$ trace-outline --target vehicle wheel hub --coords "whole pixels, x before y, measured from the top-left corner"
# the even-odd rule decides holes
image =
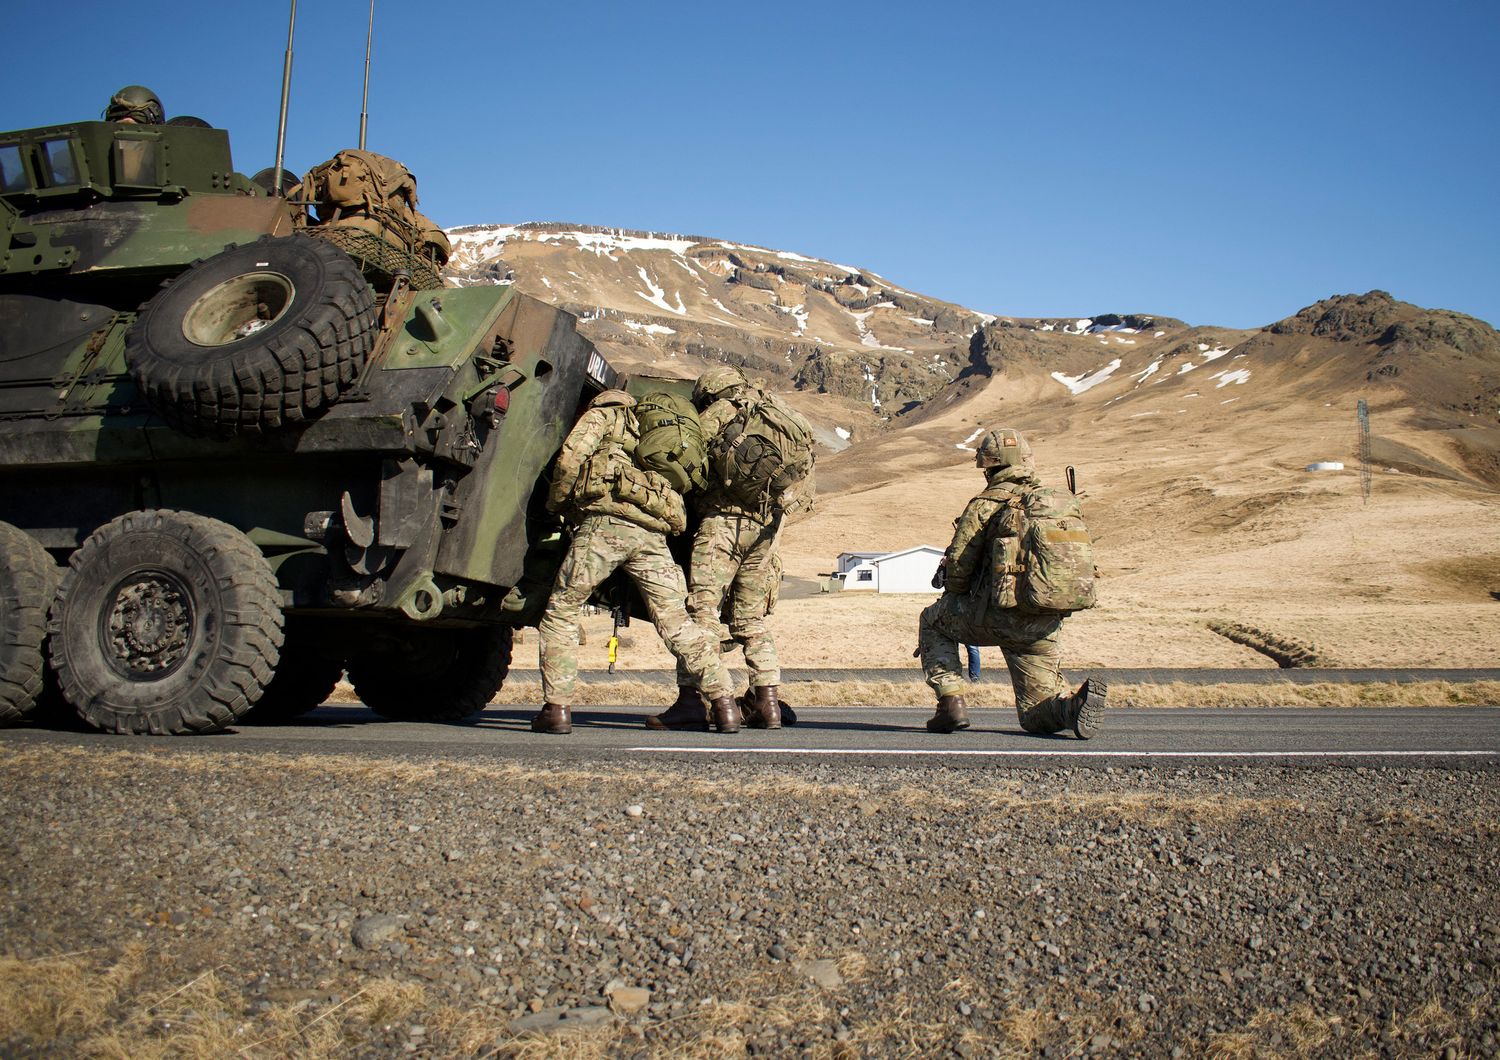
[[[216,347],[251,337],[280,319],[293,305],[296,295],[295,288],[287,277],[271,271],[258,271],[236,277],[216,286],[197,299],[184,315],[182,329],[184,337],[197,346]]]
[[[126,675],[161,675],[176,668],[186,656],[192,620],[192,609],[187,596],[175,582],[161,574],[144,574],[120,587],[107,617],[107,642],[112,662]]]

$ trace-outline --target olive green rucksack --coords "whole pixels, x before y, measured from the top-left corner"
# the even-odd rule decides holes
[[[735,416],[726,423],[711,445],[712,472],[728,497],[752,509],[774,506],[790,488],[805,479],[813,469],[814,453],[811,427],[803,416],[772,393],[762,392],[741,406]]]
[[[1066,614],[1094,607],[1097,602],[1097,573],[1091,537],[1083,520],[1079,498],[1071,492],[1031,486],[1018,492],[998,491],[996,497],[1008,506],[993,518],[1004,519],[1003,532],[997,532],[991,542],[993,603],[1002,608],[1015,608],[1028,614]]]
[[[639,427],[640,436],[634,455],[638,464],[665,477],[679,493],[685,494],[705,486],[707,457],[701,424],[691,402],[667,392],[654,392],[639,399],[633,410]]]

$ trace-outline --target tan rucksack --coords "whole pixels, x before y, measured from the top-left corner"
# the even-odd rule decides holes
[[[575,511],[616,516],[651,530],[671,535],[681,534],[686,527],[686,508],[682,497],[662,475],[639,467],[621,446],[606,443],[584,462],[567,503]]]
[[[311,203],[316,212],[308,218],[310,233],[327,238],[355,257],[369,262],[387,272],[403,267],[414,273],[414,285],[420,289],[441,285],[436,272],[448,261],[452,245],[439,227],[419,211],[415,176],[399,161],[371,152],[351,149],[342,151],[309,172],[290,197]],[[380,240],[398,252],[395,257],[360,244],[361,236]],[[413,261],[400,260],[409,255]]]
[[[1030,615],[1064,615],[1096,606],[1097,599],[1097,573],[1091,537],[1084,522],[1079,499],[1074,493],[1037,486],[1014,488],[997,487],[982,494],[1007,505],[993,516],[988,559],[991,567],[991,604],[1002,609],[1014,608]]]

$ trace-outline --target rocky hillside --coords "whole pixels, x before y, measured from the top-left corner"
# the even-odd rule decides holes
[[[1098,318],[1061,326],[1049,321],[995,320],[975,333],[969,370],[924,411],[929,416],[992,377],[1001,377],[1000,391],[1070,411],[1052,414],[1054,419],[1085,408],[1096,421],[1179,415],[1197,406],[1249,406],[1259,414],[1299,407],[1352,409],[1359,398],[1387,425],[1400,420],[1406,436],[1377,437],[1374,460],[1418,473],[1436,472],[1500,486],[1500,333],[1483,321],[1447,310],[1431,310],[1398,301],[1382,291],[1331,297],[1256,331],[1189,326],[1164,318]],[[1211,415],[1202,431],[1238,430],[1233,422]]]
[[[584,332],[623,369],[689,376],[711,362],[730,362],[788,392],[818,426],[823,443],[835,451],[875,429],[928,423],[983,391],[992,400],[1024,400],[1027,419],[1064,423],[1085,412],[1092,422],[1157,416],[1162,401],[1190,406],[1284,407],[1302,402],[1351,407],[1358,396],[1426,435],[1421,454],[1399,439],[1383,441],[1376,459],[1415,470],[1427,469],[1435,452],[1443,473],[1500,485],[1500,434],[1494,418],[1500,403],[1500,336],[1489,324],[1461,314],[1412,306],[1380,291],[1328,298],[1256,331],[1193,325],[1163,315],[1106,313],[1067,319],[1000,318],[913,292],[858,267],[718,239],[551,223],[455,228],[449,276],[457,284],[506,283],[579,314]],[[1234,429],[1233,423],[1209,416],[1203,430]]]
[[[728,361],[789,388],[828,395],[850,409],[884,416],[915,407],[942,389],[968,365],[972,336],[993,317],[905,290],[868,271],[797,254],[706,238],[557,224],[463,227],[449,232],[455,248],[448,272],[456,283],[510,282],[529,294],[566,307],[585,318],[584,331],[616,364],[693,375],[708,361]]]

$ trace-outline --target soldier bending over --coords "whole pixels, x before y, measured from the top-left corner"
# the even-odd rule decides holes
[[[786,497],[771,498],[769,503],[752,507],[731,497],[721,483],[711,482],[696,503],[702,519],[695,536],[688,578],[690,588],[688,610],[695,622],[709,630],[718,630],[726,601],[728,605],[728,633],[733,642],[743,647],[751,683],[742,701],[745,724],[752,728],[781,729],[784,719],[778,696],[780,669],[774,640],[766,621],[778,590],[782,569],[778,548]],[[761,397],[736,368],[721,366],[707,369],[696,382],[692,401],[699,410],[704,439],[714,439],[745,404]],[[688,669],[679,661],[677,674],[679,697],[667,710],[646,720],[650,729],[707,729],[704,703]],[[796,721],[787,707],[787,725]]]
[[[609,390],[597,396],[563,443],[548,501],[548,509],[565,514],[574,526],[570,547],[557,574],[539,629],[541,670],[545,705],[531,722],[532,731],[560,734],[571,732],[571,701],[576,690],[580,610],[597,587],[622,566],[640,591],[656,629],[679,662],[711,699],[714,720],[720,732],[737,732],[741,721],[713,635],[690,620],[686,608],[686,584],[667,547],[666,534],[684,529],[685,511],[681,498],[660,475],[635,467],[632,456],[639,433],[632,410],[634,399],[622,391]]]

